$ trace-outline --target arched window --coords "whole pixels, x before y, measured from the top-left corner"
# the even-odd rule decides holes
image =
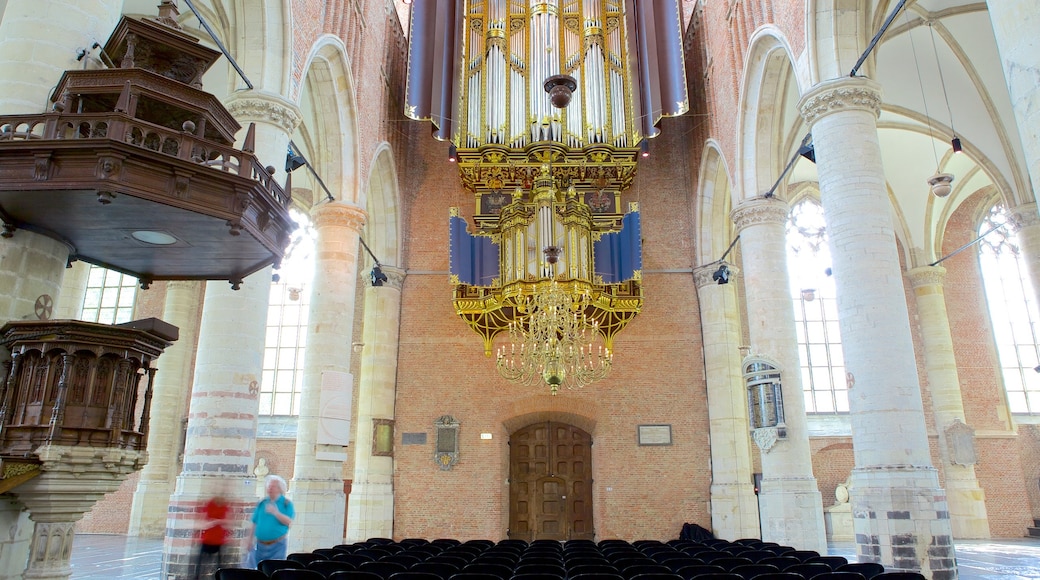
[[[1003,204],[996,204],[978,227],[980,235],[993,231],[983,237],[979,245],[979,261],[1002,375],[1011,412],[1019,414],[1040,414],[1040,357],[1037,346],[1040,341],[1039,316],[1032,284],[1023,262],[1016,233],[1010,225],[1010,216]]]
[[[836,292],[833,279],[828,273],[831,262],[822,207],[815,199],[805,198],[792,206],[787,226],[787,262],[797,330],[806,413],[822,414],[845,413],[849,411],[848,395],[836,302]]]
[[[138,281],[135,277],[127,275],[95,265],[90,265],[82,310],[80,318],[85,321],[107,324],[117,324],[132,321]]]
[[[272,280],[267,325],[259,411],[261,415],[298,415],[303,381],[305,343],[314,265],[315,234],[307,215],[292,208],[289,212],[299,227],[293,232],[291,241],[281,266]]]

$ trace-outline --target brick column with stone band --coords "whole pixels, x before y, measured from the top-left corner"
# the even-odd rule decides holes
[[[860,560],[875,560],[894,570],[918,570],[935,580],[945,580],[957,576],[947,504],[930,456],[922,398],[901,271],[876,126],[881,104],[880,86],[866,78],[847,78],[821,83],[800,99],[799,110],[812,131],[823,208],[830,244],[840,326],[848,380],[855,463],[851,478],[851,504]]]
[[[289,544],[289,551],[308,551],[340,543],[344,528],[345,495],[343,488],[343,463],[347,456],[345,447],[319,439],[319,430],[336,428],[322,416],[322,390],[333,389],[325,395],[337,397],[345,404],[353,394],[354,383],[350,367],[358,269],[359,235],[367,216],[362,208],[342,201],[320,204],[312,211],[313,223],[316,234],[314,275],[306,337],[306,346],[293,481],[291,485],[297,514]],[[334,433],[348,438],[350,433]]]
[[[346,542],[354,542],[373,537],[392,537],[394,508],[393,479],[393,428],[402,288],[405,274],[401,269],[383,266],[382,271],[388,277],[382,286],[368,286],[365,290],[363,341],[359,382],[353,482],[349,502]],[[377,423],[391,436],[389,452],[376,450],[387,442],[373,442]]]
[[[191,560],[200,530],[201,507],[217,493],[225,492],[235,524],[224,557],[233,562],[240,561],[243,536],[248,532],[249,518],[256,503],[255,480],[252,472],[255,456],[260,384],[263,362],[272,270],[268,267],[246,278],[237,292],[225,281],[208,281],[206,287],[188,418],[183,467],[172,496],[164,545],[162,578],[188,578],[194,571]],[[275,96],[255,91],[244,91],[236,94],[226,106],[241,126],[256,123],[255,154],[262,165],[275,167],[276,180],[284,181],[283,165],[290,135],[301,117],[296,106]]]
[[[1029,179],[1032,185],[1032,192],[1020,191],[1017,197],[1024,202],[1031,201],[1040,190],[1040,85],[1036,82],[1040,74],[1040,39],[1037,34],[1040,24],[1040,17],[1035,0],[987,0],[986,3],[1006,81],[1013,112],[1017,122]],[[1024,183],[1019,189],[1025,189]]]
[[[148,463],[142,471],[133,498],[128,535],[159,539],[165,534],[169,501],[179,472],[178,457],[181,447],[182,420],[192,383],[191,364],[199,329],[199,308],[203,295],[203,283],[198,281],[170,281],[165,283],[166,291],[162,320],[179,328],[179,339],[164,351],[155,380],[151,417],[151,435],[148,442]]]
[[[982,539],[990,537],[984,490],[979,485],[975,471],[976,457],[974,431],[966,422],[953,342],[943,288],[946,271],[942,266],[925,266],[911,269],[908,273],[917,305],[925,365],[938,435],[938,445],[943,465],[946,494],[954,538],[962,539]]]
[[[786,438],[760,444],[763,478],[759,495],[760,514],[763,540],[826,553],[827,548],[822,499],[813,473],[805,413],[798,346],[786,259],[786,242],[785,231],[789,213],[789,205],[780,199],[758,197],[742,201],[731,214],[740,236],[743,273],[746,295],[751,354],[769,358],[780,365],[784,415],[786,419]]]
[[[760,530],[758,504],[753,482],[753,466],[750,440],[747,436],[749,425],[746,394],[741,373],[741,353],[738,347],[741,342],[740,302],[737,290],[738,268],[730,266],[730,283],[718,284],[711,276],[717,269],[717,263],[694,269],[694,277],[697,288],[704,353],[712,474],[710,491],[712,531],[717,537],[736,538],[758,537]]]

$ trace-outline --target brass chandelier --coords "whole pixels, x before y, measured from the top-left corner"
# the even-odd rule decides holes
[[[550,387],[551,394],[556,395],[560,387],[579,388],[606,377],[611,369],[613,354],[610,348],[603,345],[598,321],[586,315],[590,302],[589,294],[579,289],[565,287],[554,279],[537,287],[526,304],[526,314],[509,323],[508,328],[511,344],[500,346],[497,355],[497,367],[500,374],[508,380],[528,385],[534,384],[541,380]],[[561,249],[557,246],[549,246],[544,250],[548,263],[555,265]]]

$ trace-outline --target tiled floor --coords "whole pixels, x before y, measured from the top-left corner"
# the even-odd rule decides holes
[[[72,555],[73,580],[159,580],[162,548],[162,540],[148,540],[116,535],[80,534],[75,537]],[[956,545],[960,580],[1006,580],[1028,578],[1040,579],[1040,539],[1022,539],[994,541],[959,541]],[[840,543],[829,546],[829,553],[854,559],[855,547],[852,543]]]

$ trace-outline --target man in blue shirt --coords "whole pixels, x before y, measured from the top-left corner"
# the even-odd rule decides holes
[[[265,480],[268,497],[259,502],[252,516],[252,524],[246,545],[249,552],[246,565],[255,569],[260,561],[270,559],[285,559],[287,555],[287,538],[289,529],[295,516],[295,507],[285,495],[288,486],[282,477],[270,474]]]

